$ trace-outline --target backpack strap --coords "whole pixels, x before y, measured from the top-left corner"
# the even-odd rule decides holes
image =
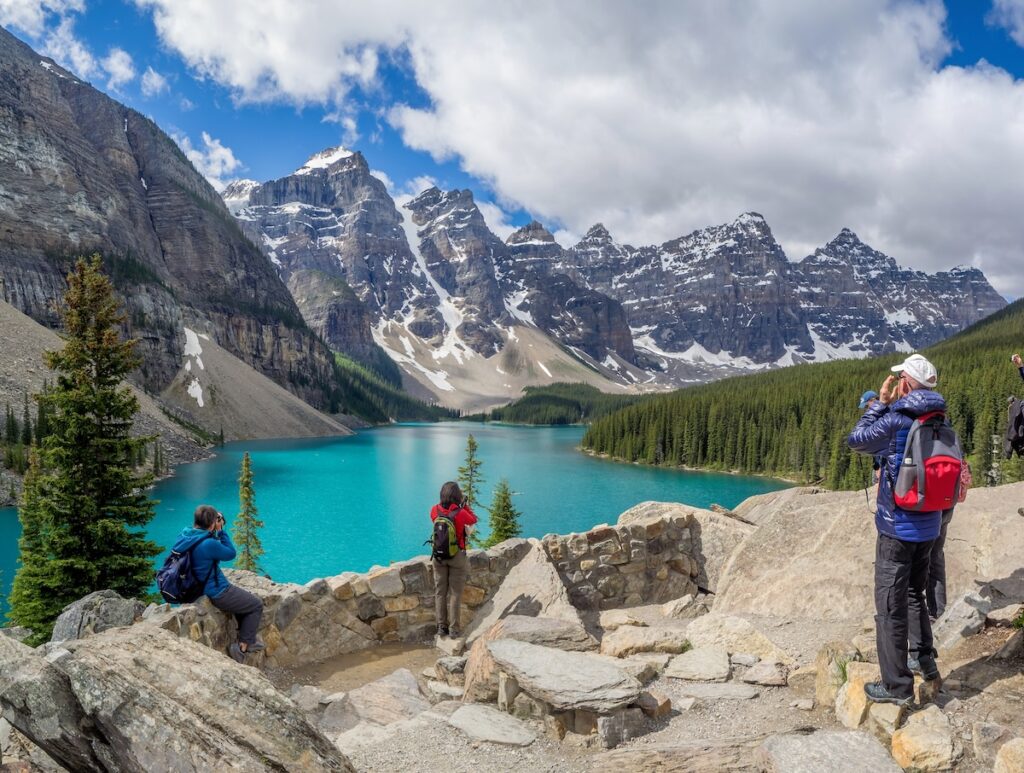
[[[202,582],[204,590],[207,582],[209,581],[219,564],[219,560],[214,559],[211,563],[211,567],[206,577]],[[202,538],[192,545],[187,552],[189,553],[193,553],[195,549],[203,542],[209,539],[213,538],[213,534],[209,532]]]

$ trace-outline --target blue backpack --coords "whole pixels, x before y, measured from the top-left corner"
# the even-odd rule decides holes
[[[192,554],[195,548],[209,536],[194,543],[186,552],[172,551],[161,569],[157,572],[156,579],[159,591],[166,602],[178,604],[193,602],[203,595],[206,582],[210,579],[217,565],[217,561],[213,562],[206,578],[200,580],[195,576]]]

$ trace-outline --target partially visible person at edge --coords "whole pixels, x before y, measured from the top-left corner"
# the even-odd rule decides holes
[[[465,498],[457,483],[449,481],[442,486],[440,493],[440,502],[432,507],[430,518],[433,523],[439,515],[445,515],[454,521],[459,550],[454,557],[444,560],[432,559],[435,584],[435,609],[439,636],[459,637],[461,633],[460,611],[462,594],[468,578],[469,564],[465,541],[478,519],[465,502]]]
[[[1011,358],[1014,365],[1018,368],[1020,376],[1024,381],[1024,361],[1022,359],[1020,354],[1014,354]]]
[[[898,382],[892,374],[884,380],[877,402],[868,408],[848,437],[849,448],[860,453],[882,456],[883,463],[878,488],[875,523],[877,531],[875,570],[876,640],[882,681],[867,684],[864,691],[872,701],[907,704],[913,696],[914,675],[909,666],[915,661],[925,679],[932,680],[939,677],[926,598],[931,550],[941,530],[942,512],[908,512],[895,506],[893,488],[904,455],[908,433],[916,418],[927,413],[946,410],[945,400],[935,389],[938,380],[935,367],[923,356],[915,353],[891,370],[899,373]]]
[[[196,577],[205,578],[204,593],[216,608],[234,615],[238,624],[237,640],[229,646],[229,653],[234,660],[243,662],[247,653],[263,650],[265,646],[256,640],[256,635],[263,610],[263,603],[256,595],[229,583],[220,568],[220,562],[233,560],[236,555],[236,550],[226,530],[223,515],[210,505],[201,505],[195,510],[193,527],[184,529],[173,547],[173,551],[184,552],[195,546],[191,556]]]
[[[873,390],[868,390],[862,394],[858,407],[862,412],[878,401],[879,394]],[[879,476],[879,471],[881,467],[881,457],[875,456],[872,460],[872,477],[871,481],[872,485],[877,484]]]

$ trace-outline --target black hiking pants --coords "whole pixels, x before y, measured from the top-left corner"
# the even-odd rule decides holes
[[[914,677],[907,664],[908,653],[915,658],[934,654],[932,633],[926,598],[931,552],[934,541],[922,542],[907,542],[879,533],[876,545],[875,575],[876,639],[882,683],[889,692],[900,698],[913,697]]]
[[[263,603],[257,596],[235,585],[230,585],[225,591],[210,600],[213,605],[220,610],[234,615],[238,624],[238,641],[250,645],[256,643],[256,635],[263,610]]]
[[[938,538],[933,542],[933,546],[931,551],[928,584],[926,597],[930,617],[933,621],[942,616],[946,606],[946,571],[944,549],[948,527],[953,515],[953,508],[943,512],[941,530]]]

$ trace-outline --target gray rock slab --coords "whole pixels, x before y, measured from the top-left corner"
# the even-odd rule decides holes
[[[674,688],[674,692],[685,697],[697,698],[703,701],[726,700],[746,700],[756,698],[759,694],[759,690],[751,685],[732,683],[715,683],[681,682]]]
[[[625,672],[622,668],[584,653],[568,652],[512,640],[503,639],[487,643],[491,656],[499,668],[514,677],[523,691],[561,711],[581,709],[601,713],[607,713],[635,702],[641,690],[640,682]]]
[[[765,740],[758,751],[758,758],[765,773],[901,773],[902,769],[879,742],[871,736],[863,732],[822,730],[811,734],[790,734],[775,736]]]
[[[782,664],[765,661],[761,661],[748,669],[741,677],[741,681],[752,684],[767,686],[786,686],[788,679],[788,667]]]
[[[448,722],[472,738],[483,742],[522,747],[532,744],[537,738],[536,732],[523,721],[489,706],[478,704],[468,704],[459,708],[448,718]]]
[[[665,676],[680,679],[695,681],[724,682],[729,678],[731,671],[729,655],[726,650],[716,647],[701,647],[676,656],[669,664],[665,670]]]
[[[991,608],[991,601],[975,592],[969,592],[960,597],[947,607],[943,615],[933,626],[933,635],[937,647],[944,650],[952,649],[965,638],[981,631],[985,624],[986,617]]]
[[[382,725],[386,725],[404,719],[410,718],[430,708],[430,704],[421,693],[415,676],[407,669],[401,668],[389,675],[352,690],[347,694],[347,698],[360,719]]]

